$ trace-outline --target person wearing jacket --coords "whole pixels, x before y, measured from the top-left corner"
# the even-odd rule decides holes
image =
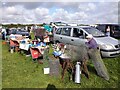
[[[86,38],[88,42],[85,43],[89,49],[97,49],[98,48],[98,44],[97,43],[93,37],[92,35],[88,35],[87,37],[86,35]]]
[[[105,66],[100,54],[100,50],[98,49],[98,45],[96,41],[95,40],[92,35],[88,35],[86,38],[88,42],[84,43],[87,45],[88,49],[88,54],[92,62],[93,63],[98,75],[106,80],[109,80],[109,75],[106,67]]]

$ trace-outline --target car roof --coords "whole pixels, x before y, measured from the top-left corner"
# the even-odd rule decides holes
[[[57,26],[60,28],[81,28],[88,27],[92,27],[90,26]]]
[[[116,26],[120,26],[120,24],[95,24],[98,25],[107,25]]]

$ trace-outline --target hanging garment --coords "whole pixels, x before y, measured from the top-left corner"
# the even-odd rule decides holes
[[[92,60],[92,64],[93,63],[98,75],[102,77],[106,80],[109,80],[109,75],[106,67],[105,66],[103,61],[100,55],[100,53],[98,49],[89,49],[88,54],[89,52],[90,59]]]

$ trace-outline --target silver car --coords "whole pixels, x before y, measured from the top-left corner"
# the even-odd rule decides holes
[[[54,34],[54,42],[63,42],[61,43],[76,45],[85,44],[86,40],[87,42],[86,36],[90,34],[92,34],[94,39],[95,39],[98,44],[99,45],[102,57],[114,57],[120,55],[120,44],[119,40],[116,39],[111,37],[105,36],[105,34],[100,31],[99,30],[89,26],[60,26],[56,31]]]

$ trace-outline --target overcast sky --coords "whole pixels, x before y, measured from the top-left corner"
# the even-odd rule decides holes
[[[89,0],[89,2],[86,0],[82,1],[78,0],[74,0],[74,2],[69,0],[60,0],[57,2],[58,0],[48,0],[53,2],[49,2],[45,0],[44,1],[44,2],[40,0],[29,0],[29,3],[28,0],[7,0],[2,0],[0,10],[0,14],[2,18],[2,23],[39,23],[47,23],[57,21],[61,21],[69,23],[73,23],[88,24],[105,23],[118,23],[118,0],[107,0],[107,2],[104,0],[103,0],[99,2],[96,0]]]

